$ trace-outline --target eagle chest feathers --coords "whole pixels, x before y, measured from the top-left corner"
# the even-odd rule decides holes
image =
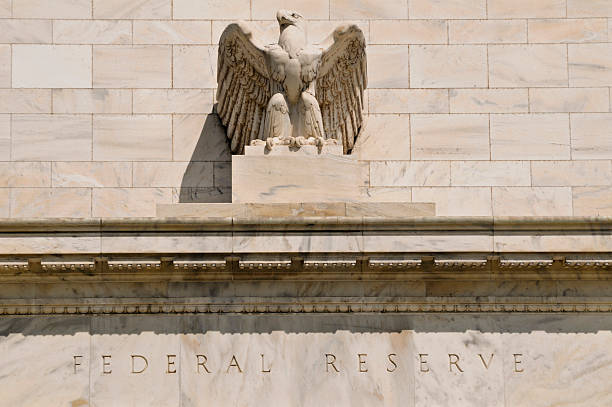
[[[225,30],[219,42],[217,112],[226,130],[233,154],[242,154],[246,145],[265,144],[269,150],[278,144],[299,147],[309,144],[316,145],[320,148],[326,144],[341,144],[345,153],[350,153],[362,126],[363,93],[367,85],[367,64],[365,54],[365,39],[361,30],[355,25],[340,26],[318,47],[308,46],[304,18],[297,13],[280,10],[277,14],[280,30],[279,43],[266,46],[259,42],[251,28],[245,23],[230,24]]]

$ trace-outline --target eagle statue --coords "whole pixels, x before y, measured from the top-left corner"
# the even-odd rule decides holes
[[[344,153],[350,153],[362,126],[362,113],[364,106],[364,91],[367,86],[367,66],[364,35],[359,27],[351,24],[339,26],[319,47],[307,44],[306,21],[299,13],[279,9],[276,17],[281,28],[278,44],[264,45],[253,35],[253,31],[243,22],[231,24],[224,30],[219,42],[218,67],[217,113],[227,130],[227,136],[230,141],[232,153],[242,154],[246,145],[266,145],[267,150],[276,145],[288,145],[298,148],[304,145],[315,145],[321,148],[326,144],[342,144]]]

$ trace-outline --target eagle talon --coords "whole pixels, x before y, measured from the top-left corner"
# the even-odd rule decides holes
[[[308,142],[306,138],[302,136],[300,136],[295,138],[295,144],[297,147],[301,147],[308,144]]]

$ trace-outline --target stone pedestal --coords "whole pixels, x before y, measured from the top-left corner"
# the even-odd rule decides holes
[[[157,217],[219,218],[230,217],[250,218],[273,217],[392,217],[400,218],[408,217],[430,217],[435,215],[435,204],[431,203],[356,203],[331,202],[327,203],[271,203],[267,204],[249,203],[191,204],[169,204],[157,206]]]
[[[297,153],[277,156],[268,156],[264,155],[256,156],[232,156],[232,202],[282,203],[287,202],[318,202],[365,201],[369,182],[369,163],[357,161],[349,156],[340,156],[328,154],[314,155],[301,154]]]

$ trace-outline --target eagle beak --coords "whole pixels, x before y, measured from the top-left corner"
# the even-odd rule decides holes
[[[290,24],[293,22],[290,18],[290,13],[285,10],[279,10],[277,13],[277,19],[280,25],[283,25]]]

